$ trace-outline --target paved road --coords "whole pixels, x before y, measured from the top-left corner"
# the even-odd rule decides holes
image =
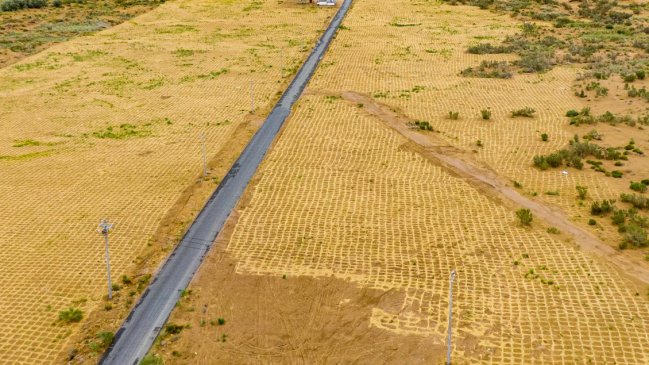
[[[115,341],[98,364],[109,364],[120,365],[137,364],[148,351],[173,310],[182,290],[186,288],[209,250],[212,244],[264,157],[271,144],[290,112],[293,105],[300,96],[333,38],[350,5],[352,0],[345,0],[316,46],[274,108],[210,198],[179,244],[169,257],[159,272],[116,334]]]

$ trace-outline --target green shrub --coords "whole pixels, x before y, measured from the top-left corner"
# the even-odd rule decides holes
[[[547,170],[550,166],[546,159],[546,157],[541,155],[538,155],[533,158],[533,165],[541,170]]]
[[[646,247],[649,245],[649,241],[647,236],[647,232],[639,226],[631,224],[626,227],[626,232],[624,236],[624,243],[625,243],[634,247]]]
[[[636,80],[636,76],[634,73],[632,74],[621,75],[624,81],[624,82],[628,83],[633,82]]]
[[[467,50],[468,53],[473,54],[494,54],[511,53],[511,47],[501,46],[494,46],[489,43],[481,43],[477,45],[471,46]]]
[[[460,72],[460,75],[466,77],[492,78],[496,78],[507,79],[512,77],[508,62],[504,61],[483,61],[480,65],[474,68],[470,67]]]
[[[548,138],[548,134],[546,133],[542,133],[541,136],[541,140],[545,142],[547,142],[549,137]]]
[[[562,165],[563,161],[563,159],[562,154],[558,153],[554,153],[547,156],[546,155],[546,160],[550,167],[556,168]]]
[[[218,325],[224,325],[226,322],[224,318],[218,318],[217,321]]]
[[[622,172],[618,170],[615,170],[611,172],[611,176],[614,178],[622,178],[623,174]]]
[[[583,136],[583,139],[587,141],[596,140],[601,140],[602,138],[602,136],[595,130],[591,130]]]
[[[646,75],[644,70],[636,70],[635,74],[638,80],[644,80]]]
[[[122,275],[122,276],[121,280],[124,285],[128,285],[132,283],[131,277],[130,279],[127,275]]]
[[[567,118],[568,117],[574,117],[579,115],[580,113],[577,111],[573,109],[572,109],[570,110],[566,113]]]
[[[3,11],[14,11],[22,9],[35,8],[42,8],[47,6],[47,0],[4,0],[0,5],[0,9]]]
[[[594,215],[605,215],[615,210],[615,200],[603,200],[600,202],[595,201],[591,205],[591,214]]]
[[[485,109],[481,110],[481,116],[483,120],[489,120],[491,118],[492,112],[488,109]]]
[[[596,220],[592,219],[589,219],[588,223],[590,226],[594,226],[597,225],[597,224]]]
[[[453,120],[457,120],[459,117],[459,112],[457,112],[449,111],[448,116],[449,114],[449,119]]]
[[[613,224],[616,225],[620,225],[624,224],[626,219],[626,215],[624,211],[622,210],[618,210],[614,212],[611,218]]]
[[[532,118],[535,112],[535,109],[528,107],[526,107],[524,108],[512,111],[512,117],[517,117],[522,116],[520,117],[525,117]]]
[[[582,200],[584,200],[586,197],[588,192],[588,188],[584,186],[577,185],[576,188],[576,189],[578,193],[578,198]]]
[[[161,358],[154,354],[147,354],[147,355],[143,357],[142,362],[141,360],[140,365],[162,365],[164,364],[162,358]]]
[[[165,326],[165,332],[168,334],[179,334],[183,330],[185,326],[170,323]]]
[[[560,230],[554,227],[550,227],[547,229],[547,233],[554,234],[560,234]]]
[[[433,131],[433,128],[428,121],[419,120],[415,120],[417,121],[414,121],[414,125],[420,130],[429,131]]]
[[[516,214],[520,221],[522,225],[530,225],[533,219],[533,215],[529,209],[520,209],[516,211]]]
[[[643,193],[647,191],[647,185],[644,184],[640,182],[631,182],[630,185],[630,189],[638,192]]]
[[[548,70],[552,68],[552,60],[553,58],[552,51],[540,48],[536,48],[534,49],[526,50],[521,52],[521,58],[514,63],[521,68],[521,71],[526,73],[541,72]]]
[[[59,313],[59,320],[60,320],[66,323],[80,322],[83,317],[83,312],[79,309],[73,307],[69,307],[67,310],[61,311]]]
[[[105,348],[106,348],[112,344],[114,340],[114,333],[112,332],[101,332],[96,335],[96,337],[101,340],[101,345]]]

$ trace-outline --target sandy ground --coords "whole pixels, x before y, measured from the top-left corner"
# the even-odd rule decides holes
[[[0,286],[0,358],[11,364],[52,363],[59,353],[78,347],[86,361],[93,362],[99,351],[88,348],[97,331],[115,331],[142,289],[137,283],[154,272],[162,257],[168,253],[250,135],[287,82],[290,75],[323,30],[335,9],[321,9],[289,3],[178,1],[166,3],[152,11],[105,31],[55,46],[0,70],[0,171]],[[110,310],[105,311],[106,282],[103,243],[95,227],[104,216],[116,225],[111,237],[111,262],[113,282],[121,287]],[[70,306],[82,309],[86,319],[80,325],[59,323],[58,312]],[[202,182],[201,134],[204,134],[208,160],[213,160],[211,175]],[[250,114],[250,83],[255,96],[255,115]],[[78,343],[76,335],[80,330],[91,337]],[[134,284],[123,284],[122,275],[128,275]]]
[[[342,99],[344,91],[370,96],[397,114],[430,121],[446,144],[438,150],[472,156],[468,159],[508,180],[522,181],[525,192],[559,190],[559,198],[540,196],[534,199],[560,210],[580,224],[575,215],[586,215],[575,199],[574,185],[588,185],[594,199],[618,194],[618,183],[589,171],[571,171],[565,179],[558,171],[540,172],[531,167],[531,156],[561,148],[575,132],[566,126],[565,110],[581,106],[570,89],[578,69],[561,67],[542,75],[517,75],[511,80],[463,79],[457,73],[487,57],[464,54],[465,47],[483,36],[498,40],[519,28],[514,20],[469,7],[452,7],[405,1],[382,3],[357,1],[313,81],[260,171],[256,181],[233,224],[193,282],[190,295],[172,316],[171,323],[189,325],[179,336],[165,336],[153,352],[161,355],[167,363],[312,363],[318,359],[332,363],[442,363],[448,316],[448,273],[457,270],[453,356],[456,363],[628,363],[643,364],[649,361],[647,350],[649,321],[646,287],[636,283],[610,263],[578,247],[568,236],[547,233],[548,224],[539,218],[527,229],[517,222],[512,206],[432,158],[361,103]],[[315,325],[292,308],[317,308],[341,302],[364,320],[330,328],[331,317],[319,308],[312,311],[323,320]],[[375,338],[397,344],[390,349],[357,339],[365,347],[386,355],[379,357],[357,350],[354,334],[358,322]],[[510,111],[528,105],[538,110],[536,119],[510,119]],[[307,343],[317,337],[329,350],[313,345],[295,352],[296,343]],[[481,121],[479,111],[489,106],[494,114],[490,122]],[[540,142],[540,131],[550,132],[552,144]],[[422,352],[402,353],[416,343],[425,348]],[[460,111],[460,120],[449,120],[446,116],[453,110]],[[225,318],[225,325],[210,325],[214,318]],[[343,283],[336,296],[325,293]],[[420,24],[398,28],[390,23]],[[477,138],[485,142],[482,149],[475,147]],[[328,335],[340,334],[333,342]]]

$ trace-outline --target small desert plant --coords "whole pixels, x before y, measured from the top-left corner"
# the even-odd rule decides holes
[[[620,225],[624,224],[626,219],[626,215],[624,211],[622,210],[616,210],[611,217],[611,220],[614,225]]]
[[[522,188],[523,186],[520,182],[516,181],[513,181],[513,184],[515,188]]]
[[[597,216],[601,215],[605,215],[615,210],[615,200],[603,200],[600,202],[596,201],[591,204],[591,214]]]
[[[476,142],[476,146],[479,147],[483,147],[483,144],[481,140],[477,140]]]
[[[466,77],[493,78],[509,79],[513,76],[510,70],[509,65],[506,61],[488,61],[484,60],[479,66],[475,67],[470,67],[460,72],[460,75]]]
[[[637,78],[637,76],[633,73],[631,74],[629,74],[621,75],[625,83],[629,83],[634,82]]]
[[[489,43],[482,43],[472,46],[470,46],[467,50],[468,53],[473,54],[498,54],[507,53],[511,52],[511,48],[504,46],[494,46]]]
[[[598,132],[595,130],[591,130],[583,136],[583,139],[588,141],[593,140],[602,140],[602,135]]]
[[[224,318],[218,318],[217,321],[218,325],[224,325],[226,322]]]
[[[547,133],[542,133],[541,136],[541,140],[545,142],[547,142],[549,137]]]
[[[566,117],[574,117],[579,115],[580,113],[576,110],[572,109],[568,111],[567,110]]]
[[[614,178],[622,178],[623,174],[622,172],[618,170],[613,170],[615,171],[611,171],[611,176]]]
[[[433,128],[428,121],[418,120],[417,120],[413,122],[416,127],[420,130],[429,131],[433,131]]]
[[[520,221],[522,225],[530,225],[533,219],[533,216],[530,210],[522,208],[516,211],[516,214]]]
[[[143,357],[141,363],[140,361],[140,365],[163,365],[163,361],[161,358],[154,354],[147,354],[147,355]]]
[[[449,114],[449,119],[453,120],[457,120],[459,117],[459,112],[457,112],[449,111],[448,116]]]
[[[130,279],[127,275],[123,275],[121,279],[121,280],[124,285],[128,285],[132,283],[131,277]]]
[[[638,192],[643,193],[647,191],[647,185],[644,184],[640,182],[631,182],[630,185],[630,189]]]
[[[589,219],[588,223],[590,226],[594,226],[598,224],[597,223],[595,219]]]
[[[560,230],[555,227],[550,227],[547,229],[547,233],[554,234],[560,234]]]
[[[525,117],[532,118],[535,112],[535,109],[528,107],[512,111],[512,117]]]
[[[115,333],[106,331],[104,332],[97,333],[96,337],[100,340],[102,347],[106,348],[107,347],[111,345],[114,340],[114,334]]]
[[[620,247],[622,249],[627,248],[629,244],[634,247],[645,247],[649,246],[649,240],[646,231],[640,227],[631,223],[626,229],[626,232],[624,236],[624,240]]]
[[[578,194],[578,198],[582,200],[584,200],[586,197],[588,192],[588,188],[584,186],[577,185],[576,188]]]
[[[66,323],[80,322],[83,317],[83,313],[80,309],[72,307],[71,307],[66,310],[62,311],[59,312],[59,320]]]
[[[165,332],[168,334],[179,334],[184,328],[184,326],[171,323],[170,323],[165,326]]]
[[[491,118],[492,112],[488,109],[484,109],[482,110],[481,111],[481,115],[482,119],[487,120],[489,120]]]

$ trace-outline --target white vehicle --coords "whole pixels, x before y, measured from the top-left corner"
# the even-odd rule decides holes
[[[335,0],[321,0],[323,1],[318,1],[316,4],[319,6],[335,6]]]

